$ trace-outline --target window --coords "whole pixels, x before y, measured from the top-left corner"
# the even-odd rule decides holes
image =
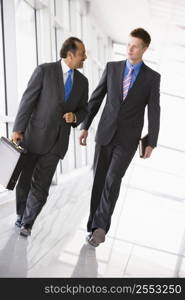
[[[71,11],[72,5],[71,4],[71,0],[68,0],[68,13],[69,27],[68,26],[70,33],[72,30],[72,20]]]
[[[0,100],[0,136],[7,136],[6,124],[7,123],[3,122],[5,114],[6,116],[7,114],[7,109],[5,95],[5,81],[4,83],[5,77],[4,58],[4,51],[3,46],[4,48],[3,35],[3,28],[2,24],[3,20],[3,9],[1,1],[0,2]]]
[[[28,81],[31,75],[37,64],[37,60],[36,37],[36,13],[35,9],[25,2],[19,0],[15,0],[15,9],[16,17],[15,15],[16,25],[16,36],[17,58],[18,82],[18,100],[19,102],[25,89]]]
[[[63,10],[63,6],[61,1],[55,0],[54,1],[54,12],[55,20],[53,29],[54,31],[54,41],[53,50],[54,56],[53,54],[53,59],[56,60],[60,59],[59,53],[61,48],[62,43],[64,40],[62,25]]]

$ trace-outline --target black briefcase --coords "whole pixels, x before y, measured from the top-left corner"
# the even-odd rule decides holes
[[[25,149],[11,141],[8,138],[2,137],[0,139],[0,184],[7,189],[12,190],[13,190],[15,186],[19,176],[22,170],[24,158]]]
[[[139,154],[141,158],[144,156],[145,150],[148,145],[148,134],[144,136],[145,137],[140,138],[139,143]]]

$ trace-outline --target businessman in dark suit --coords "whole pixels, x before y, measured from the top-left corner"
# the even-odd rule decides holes
[[[25,163],[16,190],[16,202],[18,218],[16,222],[17,227],[21,227],[20,234],[26,236],[31,235],[31,229],[36,218],[46,201],[50,185],[59,160],[64,158],[66,152],[68,147],[71,127],[76,127],[83,121],[87,113],[88,87],[88,81],[86,77],[76,69],[82,67],[86,57],[85,47],[82,41],[75,37],[71,37],[64,42],[60,54],[61,60],[53,63],[46,63],[38,66],[35,70],[23,95],[15,121],[12,136],[13,142],[21,141],[22,145],[26,148],[28,152],[25,156]]]
[[[94,180],[92,189],[90,211],[87,227],[88,234],[87,238],[89,243],[96,247],[105,240],[105,236],[109,229],[111,222],[111,218],[119,193],[122,179],[136,151],[143,127],[145,106],[148,106],[148,145],[145,150],[144,158],[149,158],[154,147],[156,147],[159,130],[160,113],[159,96],[160,75],[156,72],[144,64],[142,57],[149,45],[151,40],[150,35],[143,28],[137,28],[130,33],[127,48],[127,58],[125,61],[111,62],[107,63],[101,79],[88,104],[88,114],[81,126],[80,141],[80,145],[86,145],[87,133],[92,121],[99,109],[105,95],[107,94],[106,102],[98,127],[95,140],[96,144],[94,162]]]

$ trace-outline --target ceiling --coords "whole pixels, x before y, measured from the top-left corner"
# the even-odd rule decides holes
[[[120,43],[124,43],[127,39],[129,32],[133,29],[139,27],[143,27],[150,32],[153,38],[159,41],[161,35],[162,40],[171,27],[175,27],[175,31],[180,30],[185,33],[185,0],[89,0],[89,11],[92,16],[97,20],[98,24],[100,24],[102,31],[106,33],[114,42]],[[185,34],[184,34],[184,46],[185,44]]]
[[[150,33],[152,40],[149,49],[145,54],[144,58],[147,64],[162,74],[161,87],[163,90],[174,95],[178,95],[179,99],[185,96],[184,75],[185,77],[185,0],[89,0],[88,9],[89,13],[98,25],[102,32],[106,33],[114,43],[114,49],[115,59],[118,60],[122,59],[126,53],[126,44],[130,31],[138,27],[143,27]]]

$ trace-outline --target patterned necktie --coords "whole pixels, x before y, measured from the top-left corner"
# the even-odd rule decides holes
[[[131,67],[130,66],[128,74],[124,77],[123,84],[123,100],[125,99],[128,93],[129,89],[131,83],[132,75],[134,69],[135,68]]]
[[[68,99],[72,88],[72,79],[71,77],[72,73],[72,69],[71,69],[67,72],[68,74],[68,76],[65,83],[64,97],[65,103]]]

